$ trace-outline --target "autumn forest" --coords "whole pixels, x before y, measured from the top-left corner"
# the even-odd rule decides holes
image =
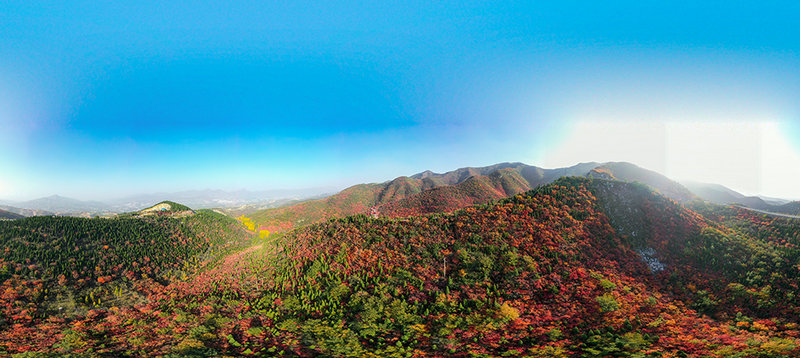
[[[152,356],[175,357],[247,356],[414,357],[775,357],[800,355],[800,220],[758,213],[742,207],[714,204],[675,190],[672,199],[646,183],[616,178],[633,175],[630,167],[609,165],[586,176],[563,177],[533,188],[514,169],[430,188],[414,187],[415,178],[402,179],[401,192],[393,180],[382,187],[356,188],[328,199],[291,205],[292,215],[301,215],[308,206],[326,209],[309,213],[308,221],[287,222],[284,208],[233,219],[213,210],[193,210],[172,202],[174,209],[147,216],[142,212],[107,218],[35,217],[0,222],[0,354],[16,357]],[[451,203],[433,209],[424,202]]]

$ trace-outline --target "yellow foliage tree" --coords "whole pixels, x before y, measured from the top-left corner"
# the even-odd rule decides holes
[[[255,224],[248,218],[243,215],[239,217],[237,217],[237,220],[241,222],[246,228],[251,231],[255,231]]]

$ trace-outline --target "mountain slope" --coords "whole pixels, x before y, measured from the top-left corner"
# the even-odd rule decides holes
[[[670,275],[678,273],[689,283],[696,287],[704,287],[714,304],[699,309],[709,314],[725,314],[716,310],[715,305],[724,303],[737,311],[759,316],[772,316],[797,315],[800,311],[800,301],[796,295],[800,274],[796,267],[800,251],[795,247],[788,247],[771,239],[766,240],[752,231],[746,230],[720,213],[736,210],[753,213],[747,210],[695,202],[691,203],[693,210],[669,201],[664,197],[650,194],[650,188],[611,182],[600,182],[594,191],[605,212],[618,233],[627,237],[632,247],[641,253],[647,259],[657,259],[666,265],[665,272],[673,271]],[[749,289],[764,293],[762,297],[751,296],[745,299],[733,291],[740,290],[742,285]],[[672,287],[697,300],[697,292],[687,292],[685,288]],[[800,232],[800,221],[795,220],[790,227],[796,232]],[[723,297],[731,298],[729,302],[724,302]]]
[[[794,201],[781,205],[777,206],[773,206],[769,211],[791,215],[800,215],[800,201]]]
[[[358,214],[380,215],[394,217],[428,213],[447,212],[472,205],[481,204],[511,196],[551,182],[563,176],[581,176],[646,184],[668,197],[682,203],[697,199],[697,195],[684,186],[658,173],[624,162],[582,163],[568,168],[544,169],[519,163],[502,163],[485,167],[468,167],[441,174],[427,171],[407,177],[400,177],[384,183],[356,185],[328,198],[260,211],[251,214],[252,219],[263,228],[272,232],[280,232],[332,218]],[[756,197],[746,197],[722,186],[699,184],[690,184],[699,192],[699,197],[717,203],[737,202],[748,207],[793,215],[800,211],[796,203],[790,203],[780,206],[773,206]]]
[[[598,163],[582,163],[568,168],[544,169],[519,163],[502,163],[486,167],[464,168],[441,174],[428,171],[407,177],[401,177],[382,183],[356,185],[328,198],[304,202],[289,206],[259,211],[251,214],[252,220],[267,230],[275,232],[287,231],[293,228],[323,221],[325,219],[357,214],[374,214],[394,216],[422,213],[445,212],[506,197],[553,181],[562,176],[584,175]]]
[[[770,210],[774,206],[764,201],[762,198],[755,196],[746,196],[724,186],[717,184],[690,182],[681,183],[699,197],[710,202],[723,205],[734,204],[739,204],[751,208],[761,210]]]
[[[685,182],[684,185],[699,197],[712,203],[724,205],[735,204],[758,210],[781,214],[794,215],[800,215],[800,202],[791,202],[780,199],[770,199],[769,202],[762,198],[757,196],[746,196],[733,190],[718,184],[714,184],[690,182]]]
[[[598,166],[590,171],[589,176],[603,179],[616,180],[628,182],[640,182],[648,185],[656,189],[664,195],[679,202],[685,202],[695,198],[695,195],[682,185],[656,172],[642,168],[630,163],[624,162],[609,162]]]
[[[529,182],[524,179],[518,170],[511,168],[504,168],[493,172],[487,176],[483,175],[473,176],[457,184],[439,187],[380,205],[375,211],[379,216],[397,217],[419,214],[448,212],[464,207],[486,203],[493,200],[497,200],[532,189]]]
[[[763,196],[759,195],[758,197],[760,198],[767,203],[771,205],[783,205],[792,202],[792,200],[785,199],[772,197]]]
[[[7,211],[0,209],[0,219],[7,219],[11,220],[25,218],[22,215],[8,211]]]

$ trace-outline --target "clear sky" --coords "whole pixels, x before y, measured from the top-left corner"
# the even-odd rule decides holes
[[[597,1],[501,2],[360,1],[310,2],[293,1],[213,2],[194,1],[62,2],[14,1],[0,3],[0,198],[20,200],[55,194],[87,199],[102,199],[136,193],[190,189],[262,189],[337,186],[385,180],[426,170],[441,171],[513,160],[551,168],[591,160],[628,160],[674,177],[721,183],[747,193],[800,198],[800,129],[793,123],[800,119],[800,43],[796,23],[800,10],[796,2]]]

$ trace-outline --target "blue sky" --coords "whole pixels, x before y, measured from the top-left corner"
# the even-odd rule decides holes
[[[328,186],[341,187],[362,182],[381,181],[430,169],[437,171],[509,161],[556,165],[598,159],[608,161],[628,137],[616,137],[583,149],[577,136],[587,123],[724,123],[763,122],[776,124],[794,162],[799,147],[800,131],[797,126],[800,85],[800,40],[795,27],[800,5],[789,2],[569,2],[334,2],[259,2],[143,1],[119,3],[18,1],[0,3],[0,199],[28,199],[55,193],[85,199],[103,199],[136,193],[208,188],[253,190]],[[795,177],[776,184],[757,175],[743,183],[720,170],[699,175],[747,192],[800,197],[800,193],[790,191]],[[650,162],[643,159],[638,163],[689,178],[687,170],[670,170],[681,161]],[[767,163],[756,156],[745,167],[761,170]],[[794,174],[777,170],[762,172],[777,176]]]

